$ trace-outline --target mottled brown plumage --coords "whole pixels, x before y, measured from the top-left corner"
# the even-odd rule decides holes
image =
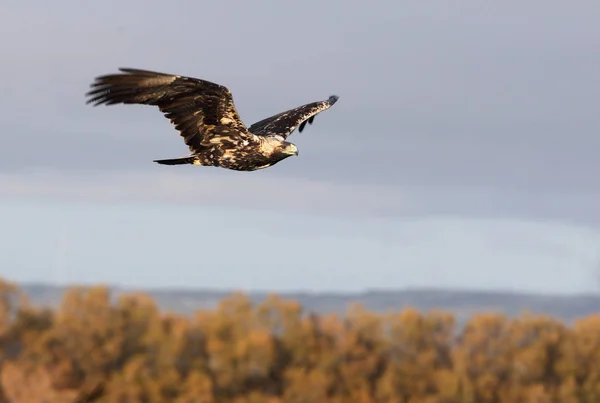
[[[312,123],[315,115],[331,107],[337,100],[338,96],[330,96],[328,100],[308,104],[286,111],[253,124],[248,129],[242,121],[236,109],[230,92],[226,87],[208,81],[195,78],[129,68],[120,68],[122,73],[100,76],[91,85],[92,89],[86,94],[88,98],[87,102],[95,105],[132,104],[155,105],[172,122],[193,154],[182,158],[159,160],[154,162],[169,165],[190,164],[219,167],[242,171],[253,171],[271,166],[292,155],[298,155],[296,145],[285,141],[297,126],[301,132],[307,122]]]

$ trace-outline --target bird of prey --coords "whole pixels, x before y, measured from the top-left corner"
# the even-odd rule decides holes
[[[306,104],[280,113],[257,122],[248,127],[243,123],[235,107],[231,92],[224,86],[205,80],[184,76],[131,68],[120,68],[120,73],[106,75],[97,77],[86,94],[88,98],[86,103],[95,105],[130,104],[141,104],[158,106],[159,110],[165,115],[180,133],[192,154],[181,158],[154,160],[156,163],[168,165],[189,164],[220,167],[240,171],[253,171],[270,167],[286,158],[299,155],[296,145],[287,141],[287,137],[297,128],[301,133],[307,122],[312,125],[315,115],[331,107],[338,100],[338,96],[332,95],[326,100]]]

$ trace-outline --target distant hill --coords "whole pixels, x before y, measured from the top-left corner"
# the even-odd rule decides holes
[[[409,289],[395,291],[377,290],[360,293],[312,293],[308,292],[276,293],[284,298],[297,300],[307,312],[314,312],[319,314],[336,313],[344,314],[351,303],[359,303],[369,310],[380,313],[400,310],[406,307],[412,307],[424,312],[433,309],[439,309],[453,313],[461,323],[477,312],[498,312],[513,317],[526,311],[538,315],[548,315],[569,323],[576,319],[600,312],[600,295],[572,295],[574,296],[501,292],[432,289]],[[111,287],[114,296],[130,292],[145,292],[156,300],[161,309],[188,315],[198,309],[214,309],[222,299],[230,295],[234,290],[217,291],[213,290],[165,289],[131,289],[119,287]],[[34,304],[55,307],[60,303],[63,294],[67,287],[42,284],[18,284]],[[268,292],[252,292],[247,294],[252,301],[258,303],[267,298]]]

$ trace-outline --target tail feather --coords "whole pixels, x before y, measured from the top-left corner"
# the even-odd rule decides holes
[[[168,165],[176,165],[189,164],[193,164],[196,160],[195,156],[191,156],[189,157],[178,158],[172,159],[154,160],[153,162],[155,162],[159,164]]]

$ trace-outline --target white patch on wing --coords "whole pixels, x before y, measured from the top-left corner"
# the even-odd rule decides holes
[[[220,123],[225,125],[228,124],[235,122],[231,119],[226,117],[224,117],[220,119]]]
[[[210,138],[209,139],[209,143],[216,144],[220,144],[223,139],[230,139],[229,137],[215,136]]]

